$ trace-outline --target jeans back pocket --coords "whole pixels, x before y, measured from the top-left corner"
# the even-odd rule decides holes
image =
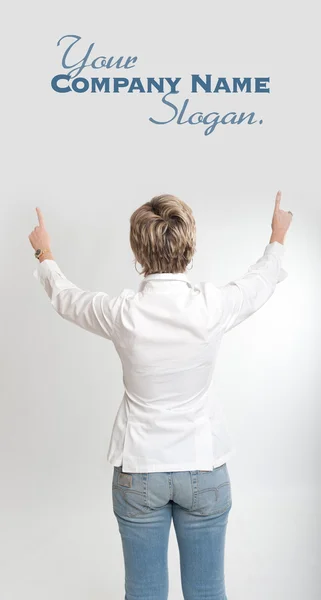
[[[210,471],[198,471],[198,487],[196,507],[194,512],[203,515],[219,515],[231,509],[232,505],[232,498],[230,478],[226,463]]]
[[[113,510],[115,514],[121,517],[134,517],[146,514],[150,512],[150,509],[147,503],[147,473],[122,473],[122,466],[114,467],[112,486],[112,492]]]

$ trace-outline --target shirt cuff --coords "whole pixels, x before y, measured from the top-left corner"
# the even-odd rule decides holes
[[[62,276],[64,275],[63,274],[57,263],[54,260],[50,259],[44,259],[43,261],[38,263],[37,268],[33,271],[33,275],[36,279],[41,281],[42,280],[52,272],[54,272],[58,273]]]
[[[274,254],[280,258],[281,259],[284,257],[285,249],[284,245],[277,241],[273,241],[275,242],[270,243],[266,246],[265,253],[266,254]],[[285,269],[281,267],[279,273],[277,283],[281,282],[288,277],[288,273]]]
[[[280,272],[278,278],[277,284],[281,282],[288,277],[288,275],[287,271],[286,271],[282,268],[281,267]]]
[[[278,241],[274,241],[274,242],[268,244],[265,251],[269,253],[272,252],[272,253],[276,253],[278,256],[283,257],[285,252],[285,246],[279,242]]]

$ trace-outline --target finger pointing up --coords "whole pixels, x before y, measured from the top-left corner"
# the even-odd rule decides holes
[[[38,216],[39,225],[43,227],[44,227],[44,219],[41,209],[38,207],[36,207],[36,211]]]
[[[277,193],[275,201],[275,208],[276,212],[280,207],[281,197],[281,193],[280,189]]]

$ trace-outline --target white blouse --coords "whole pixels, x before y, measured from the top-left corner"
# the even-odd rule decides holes
[[[104,292],[92,292],[81,289],[66,278],[55,261],[47,259],[38,264],[33,274],[40,282],[49,296],[51,305],[60,316],[88,331],[112,341],[122,363],[124,392],[113,426],[107,457],[109,464],[121,466],[124,472],[151,472],[197,470],[209,470],[225,463],[234,452],[224,420],[222,409],[211,389],[216,358],[223,335],[260,309],[274,293],[277,284],[289,275],[280,265],[285,249],[278,241],[266,245],[263,256],[241,277],[219,288],[210,282],[191,283],[186,273],[162,273],[145,276],[137,291],[125,288],[114,298]]]

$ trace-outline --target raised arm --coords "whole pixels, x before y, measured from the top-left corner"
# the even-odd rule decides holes
[[[69,321],[90,332],[108,339],[113,339],[114,325],[122,300],[122,294],[116,297],[112,297],[104,292],[94,292],[81,289],[67,279],[55,261],[50,248],[50,238],[45,228],[43,216],[39,208],[37,208],[39,224],[30,235],[29,239],[34,249],[47,249],[39,258],[39,263],[33,273],[36,279],[41,283],[50,299],[51,305],[60,316]]]
[[[274,293],[277,283],[282,281],[287,277],[287,273],[282,267],[282,259],[285,251],[284,244],[285,236],[291,223],[293,215],[290,211],[284,211],[280,209],[281,195],[280,190],[276,196],[274,210],[272,220],[272,232],[269,243],[266,247],[263,256],[254,264],[250,266],[246,274],[230,282],[226,285],[219,288],[220,295],[221,317],[221,322],[224,332],[227,332],[239,324],[260,309]]]

